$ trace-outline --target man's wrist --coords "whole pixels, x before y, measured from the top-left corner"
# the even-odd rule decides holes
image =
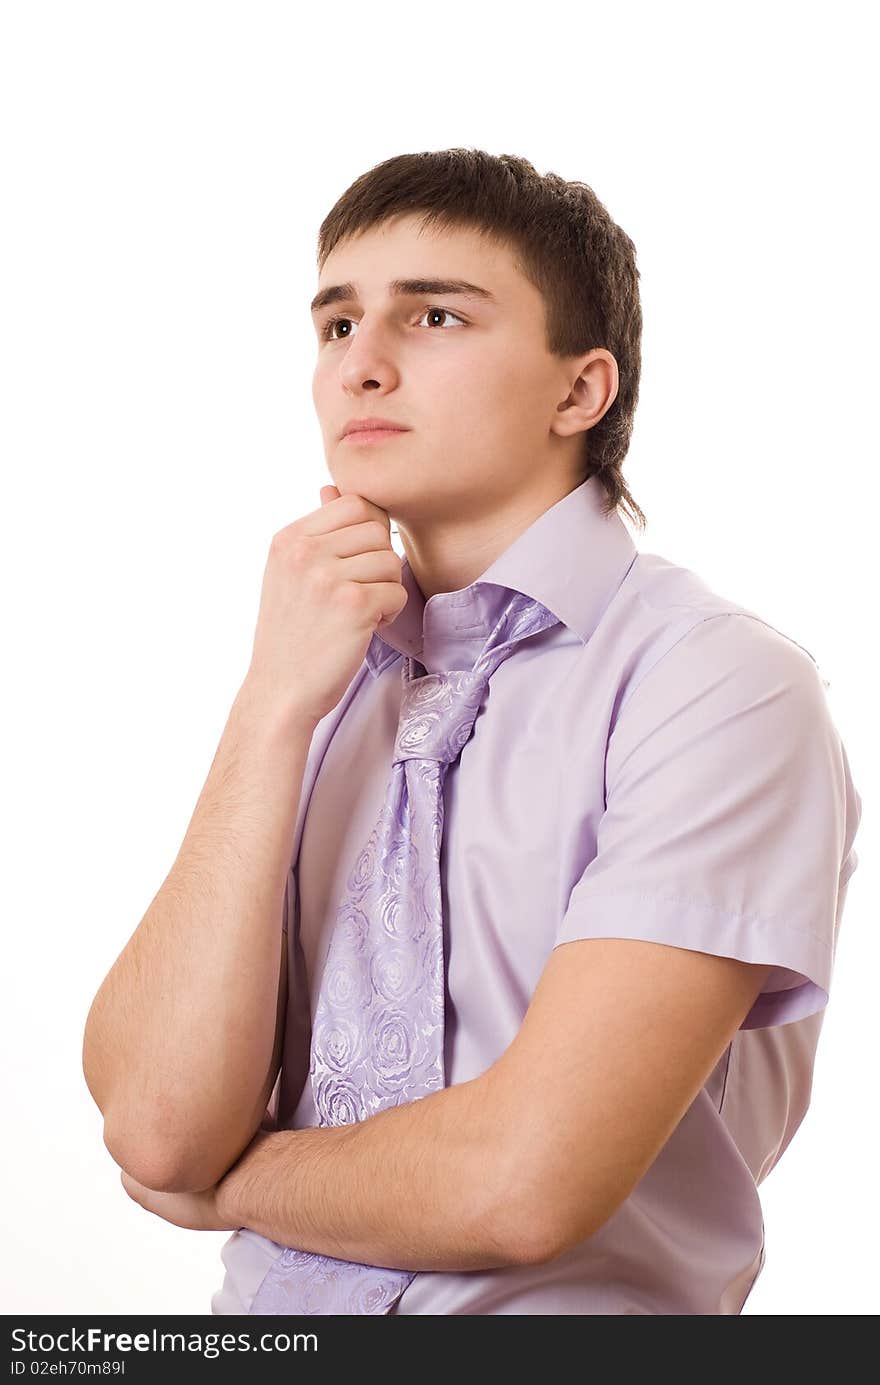
[[[260,1151],[264,1151],[268,1140],[277,1139],[278,1132],[266,1130],[262,1125],[255,1133],[248,1145],[215,1186],[215,1205],[219,1216],[224,1220],[235,1222],[237,1227],[244,1225],[242,1216],[240,1191],[244,1179],[260,1157]]]
[[[298,702],[281,700],[268,689],[253,674],[248,674],[239,689],[234,701],[231,715],[244,729],[269,728],[273,734],[278,734],[289,740],[295,739],[309,743],[319,721]]]

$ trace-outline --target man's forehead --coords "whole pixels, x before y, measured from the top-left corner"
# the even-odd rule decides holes
[[[471,227],[421,229],[413,223],[394,228],[387,225],[372,227],[340,242],[325,260],[319,275],[319,293],[336,284],[353,285],[357,291],[373,288],[393,294],[409,291],[409,284],[428,283],[449,283],[448,293],[454,292],[453,281],[457,281],[486,302],[500,302],[505,290],[510,294],[518,277],[512,250],[499,242],[482,237]]]

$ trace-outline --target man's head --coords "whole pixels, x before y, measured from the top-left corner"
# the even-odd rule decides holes
[[[312,390],[330,473],[340,491],[362,494],[407,526],[489,511],[518,494],[549,504],[591,474],[600,476],[608,511],[625,504],[642,525],[645,519],[620,476],[638,393],[641,322],[634,248],[587,187],[547,175],[542,179],[525,160],[462,149],[395,157],[367,172],[348,189],[321,225],[318,256],[319,282],[313,315],[318,347]],[[342,436],[349,419],[387,417],[410,430],[366,445]],[[446,287],[410,285],[406,293],[394,291],[406,281],[446,281]],[[469,292],[452,290],[453,279],[473,286]],[[325,291],[352,285],[342,296]]]

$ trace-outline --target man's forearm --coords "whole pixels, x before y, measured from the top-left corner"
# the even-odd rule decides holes
[[[245,679],[236,698],[181,849],[160,891],[99,989],[89,1012],[83,1039],[83,1068],[88,1086],[105,1119],[105,1141],[115,1161],[145,1182],[172,1175],[216,1180],[246,1146],[268,1101],[274,1081],[273,1041],[281,1005],[281,912],[304,771],[314,726],[310,719],[287,712]]]
[[[517,1224],[510,1198],[504,1196],[500,1165],[490,1133],[484,1078],[477,1078],[383,1112],[353,1125],[261,1133],[217,1187],[217,1206],[224,1220],[249,1228],[285,1246],[364,1264],[418,1271],[462,1271],[488,1269],[523,1263],[519,1240],[507,1229]]]

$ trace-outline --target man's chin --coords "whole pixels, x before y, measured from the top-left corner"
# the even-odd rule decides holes
[[[342,496],[349,494],[358,494],[371,503],[391,514],[396,512],[399,507],[406,509],[412,506],[422,509],[429,498],[410,478],[401,480],[387,474],[381,475],[378,468],[371,469],[367,464],[357,468],[335,468],[334,483]]]

